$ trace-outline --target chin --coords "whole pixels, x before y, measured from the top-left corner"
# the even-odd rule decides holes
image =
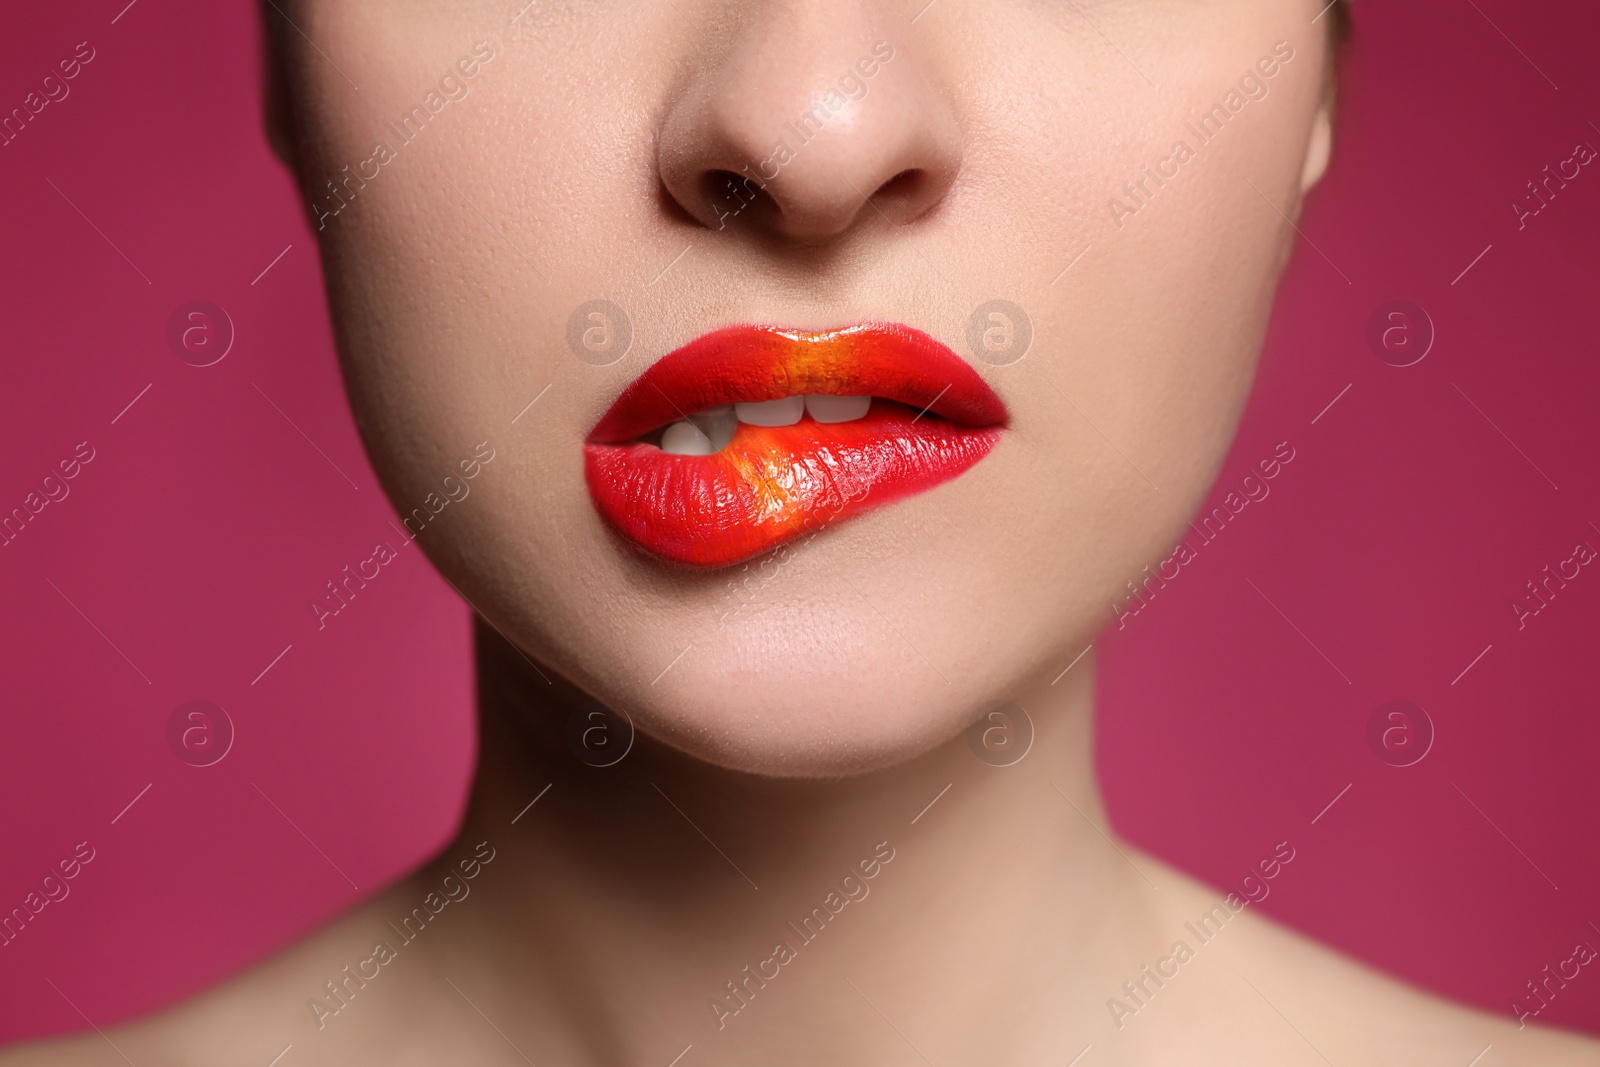
[[[627,710],[639,731],[697,759],[731,771],[780,778],[834,778],[883,770],[915,759],[956,738],[978,705],[991,698],[980,679],[933,669],[865,604],[830,599],[826,604],[750,612],[718,629],[714,623],[683,641],[689,648],[667,671],[635,657],[625,689],[603,684],[590,688],[604,703]]]
[[[736,687],[707,678],[690,678],[682,697],[652,707],[638,719],[639,729],[693,758],[729,771],[774,778],[811,779],[850,777],[888,769],[914,760],[955,739],[964,725],[968,709],[932,687],[846,682],[842,675],[805,679],[785,670],[780,678],[753,675],[746,686]],[[804,684],[804,689],[762,697],[771,684]]]

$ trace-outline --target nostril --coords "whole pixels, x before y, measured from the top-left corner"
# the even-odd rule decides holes
[[[730,217],[747,214],[753,211],[763,214],[775,210],[776,205],[762,184],[749,176],[724,169],[711,169],[702,176],[699,183],[699,192],[709,207],[708,217],[722,224]]]
[[[755,180],[730,170],[720,169],[712,169],[704,174],[700,183],[702,193],[715,202],[741,196],[745,199],[749,199],[752,193],[760,191],[761,187]]]
[[[924,67],[909,50],[874,45],[871,58],[857,57],[855,39],[873,40],[876,5],[789,3],[755,5],[774,17],[729,19],[726,62],[706,64],[673,90],[660,115],[654,151],[659,186],[671,198],[666,213],[676,223],[690,220],[727,238],[799,246],[839,240],[863,227],[913,223],[935,211],[960,174],[964,136],[942,73]]]
[[[885,182],[873,193],[871,200],[883,208],[899,222],[909,222],[932,208],[939,198],[933,195],[935,183],[928,171],[918,168],[902,170]]]
[[[714,229],[724,229],[735,217],[750,223],[770,224],[787,214],[784,201],[756,177],[721,168],[712,168],[702,173],[695,185],[703,210],[692,211]],[[873,190],[864,202],[858,196],[865,191],[853,185],[856,206],[871,213],[876,212],[896,223],[910,222],[924,214],[938,201],[937,190],[940,182],[925,168],[906,168]]]

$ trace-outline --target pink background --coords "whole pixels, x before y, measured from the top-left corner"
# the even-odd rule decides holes
[[[177,998],[260,956],[401,873],[445,841],[463,796],[471,749],[468,613],[410,548],[321,633],[305,604],[325,582],[393,536],[392,515],[364,459],[337,380],[313,239],[260,132],[258,36],[251,3],[161,2],[98,0],[88,5],[17,5],[0,40],[0,108],[9,111],[85,38],[98,54],[0,157],[6,381],[0,392],[0,512],[15,506],[84,439],[97,456],[0,556],[6,691],[0,766],[0,912],[14,907],[83,839],[98,855],[0,957],[0,1040],[84,1026],[49,978],[101,1027]],[[1348,60],[1336,167],[1302,223],[1307,238],[1287,278],[1256,392],[1218,493],[1287,439],[1298,453],[1271,486],[1136,616],[1104,636],[1100,759],[1115,823],[1136,842],[1222,885],[1286,838],[1298,850],[1263,907],[1292,924],[1419,983],[1504,1013],[1522,985],[1586,938],[1600,947],[1600,729],[1595,714],[1600,574],[1585,570],[1519,633],[1510,600],[1582,540],[1600,548],[1600,375],[1595,356],[1600,167],[1588,167],[1519,233],[1509,201],[1583,139],[1600,148],[1596,15],[1590,5],[1364,1]],[[205,369],[179,362],[165,344],[167,316],[195,297],[224,306],[238,335],[226,359]],[[222,704],[237,727],[233,750],[212,768],[186,766],[166,746],[168,716],[191,698]],[[1369,316],[1396,297],[1427,308],[1438,338],[1424,361],[1402,369],[1379,362],[1365,340]],[[1401,769],[1380,762],[1365,739],[1372,710],[1396,697],[1423,705],[1438,735],[1424,761]],[[1600,978],[1583,971],[1542,1018],[1600,1032]]]

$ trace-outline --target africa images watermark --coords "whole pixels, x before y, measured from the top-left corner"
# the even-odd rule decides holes
[[[1196,941],[1196,949],[1183,940],[1175,941],[1167,955],[1150,964],[1142,966],[1138,976],[1121,984],[1123,997],[1113,996],[1107,999],[1107,1007],[1119,1030],[1125,1026],[1127,1019],[1148,1007],[1158,991],[1181,973],[1181,967],[1195,958],[1198,949],[1216,938],[1230,919],[1242,911],[1251,903],[1261,903],[1270,893],[1269,880],[1274,878],[1296,857],[1296,851],[1286,840],[1275,844],[1272,855],[1259,861],[1250,873],[1241,878],[1238,892],[1229,892],[1224,899],[1194,921],[1182,924]]]
[[[1528,195],[1511,199],[1510,205],[1518,224],[1517,228],[1520,232],[1526,228],[1528,219],[1538,215],[1553,202],[1559,190],[1565,189],[1568,182],[1579,177],[1583,168],[1597,157],[1596,149],[1584,140],[1575,146],[1571,156],[1558,162],[1552,170],[1552,165],[1546,165],[1542,171],[1542,177],[1526,182]]]
[[[0,147],[8,147],[30,123],[35,121],[51,102],[60,103],[70,96],[71,88],[68,82],[96,57],[96,51],[86,39],[76,45],[72,56],[58,60],[57,70],[42,76],[39,89],[27,91],[20,106],[13,107],[9,113],[0,114]]]
[[[67,498],[71,490],[69,482],[81,472],[83,466],[93,461],[97,452],[87,440],[76,444],[73,454],[58,461],[57,468],[42,476],[39,483],[44,495],[33,489],[26,493],[20,505],[12,508],[9,513],[0,513],[0,547],[7,547],[51,503],[60,503]]]
[[[736,602],[719,614],[717,625],[719,630],[746,608],[785,567],[831,523],[848,509],[863,503],[871,493],[871,482],[863,480],[847,490],[834,481],[830,481],[821,499],[809,501],[804,506],[804,515],[799,524],[808,535],[785,543],[755,562],[755,572],[751,572],[752,563],[744,563],[737,578],[730,577],[726,583],[726,598]]]
[[[1242,478],[1237,490],[1230,490],[1210,513],[1198,517],[1199,526],[1191,522],[1190,527],[1200,540],[1192,546],[1187,532],[1167,557],[1157,564],[1154,574],[1148,565],[1143,568],[1142,578],[1125,582],[1128,595],[1126,603],[1120,606],[1113,602],[1111,609],[1120,629],[1126,628],[1128,620],[1142,612],[1160,589],[1182,574],[1182,568],[1198,558],[1198,549],[1215,541],[1231,521],[1235,521],[1250,503],[1264,501],[1271,492],[1270,482],[1296,457],[1296,451],[1287,440],[1276,445],[1273,455],[1258,461],[1256,469]]]
[[[1547,964],[1542,968],[1541,977],[1526,982],[1527,996],[1512,999],[1511,1006],[1519,1021],[1519,1030],[1524,1029],[1528,1019],[1539,1016],[1569,981],[1578,978],[1582,968],[1597,958],[1597,953],[1593,945],[1586,939],[1576,943],[1570,956],[1560,961],[1553,967]]]
[[[727,996],[708,999],[708,1006],[721,1031],[729,1019],[741,1013],[767,984],[780,976],[784,967],[798,958],[799,950],[817,938],[830,921],[838,917],[850,903],[863,901],[871,891],[869,884],[896,855],[895,849],[885,839],[874,846],[872,855],[860,861],[841,878],[838,887],[827,892],[821,904],[800,919],[799,923],[790,922],[786,924],[795,937],[777,941],[770,955],[756,964],[754,970],[747,964],[737,977],[726,982]]]
[[[97,852],[87,840],[76,844],[72,855],[61,860],[40,879],[39,890],[30,890],[23,899],[22,904],[0,916],[0,948],[8,947],[49,904],[64,901],[70,893],[69,881],[77,876],[85,865],[93,861]]]
[[[735,217],[754,201],[767,182],[777,178],[782,169],[796,158],[798,148],[803,147],[852,101],[860,101],[868,94],[868,81],[895,57],[894,47],[883,39],[873,44],[870,54],[861,57],[837,79],[837,83],[816,97],[805,112],[785,124],[768,157],[758,162],[746,162],[737,175],[730,175],[727,182],[728,198],[736,203],[729,211],[716,206],[719,230],[725,228],[729,218]],[[793,138],[795,145],[792,149],[786,138]]]
[[[1187,136],[1175,142],[1169,154],[1159,158],[1154,165],[1140,164],[1138,176],[1122,184],[1129,203],[1113,195],[1108,201],[1111,217],[1119,230],[1123,228],[1125,218],[1135,214],[1152,202],[1158,191],[1181,174],[1184,166],[1196,158],[1200,151],[1220,134],[1230,120],[1244,110],[1248,103],[1265,99],[1270,91],[1269,83],[1295,56],[1295,50],[1285,40],[1274,43],[1270,55],[1260,57],[1254,66],[1243,73],[1236,88],[1229,88],[1222,97],[1197,119],[1184,121],[1184,130],[1197,141],[1192,147]]]
[[[483,467],[494,460],[497,452],[487,440],[474,446],[473,456],[458,461],[459,476],[454,470],[442,478],[440,485],[443,492],[430,491],[422,503],[402,519],[406,534],[399,541],[401,550],[418,539],[424,530],[449,504],[464,501],[471,492],[469,482],[482,472]],[[359,592],[382,574],[382,569],[398,558],[399,553],[387,539],[375,544],[371,555],[352,565],[347,564],[336,578],[325,582],[327,593],[307,601],[319,631],[326,629],[328,620],[348,608]]]
[[[320,1031],[326,1027],[327,1019],[342,1012],[369,982],[379,977],[383,968],[398,958],[398,951],[417,938],[450,904],[464,901],[471,892],[470,882],[496,857],[496,850],[485,841],[476,845],[473,856],[458,861],[459,878],[454,872],[443,877],[440,890],[428,892],[421,903],[400,920],[400,925],[388,924],[396,935],[394,946],[387,940],[376,942],[370,956],[342,969],[339,976],[324,983],[324,994],[308,998],[307,1005]]]
[[[1587,541],[1579,541],[1573,549],[1571,555],[1558,561],[1553,568],[1550,564],[1545,564],[1540,575],[1526,582],[1527,596],[1520,595],[1509,602],[1517,622],[1517,631],[1525,630],[1529,619],[1542,613],[1567,585],[1582,573],[1582,569],[1597,558],[1596,548]]]
[[[326,191],[307,189],[307,196],[316,217],[318,231],[324,230],[328,219],[338,215],[366,186],[366,182],[376,180],[383,167],[398,158],[398,149],[410,144],[449,103],[464,100],[470,92],[469,82],[495,55],[494,45],[485,40],[472,44],[470,55],[462,57],[439,78],[437,89],[431,89],[424,95],[421,103],[413,106],[400,117],[398,126],[393,122],[385,122],[386,127],[394,136],[394,148],[385,140],[376,141],[370,156],[355,163],[353,174],[348,163],[341,167],[344,177],[336,184],[334,179],[325,179]]]

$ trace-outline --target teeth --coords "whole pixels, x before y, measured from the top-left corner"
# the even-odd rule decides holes
[[[731,442],[740,423],[756,426],[775,427],[795,425],[807,411],[816,422],[826,424],[842,423],[862,419],[868,412],[872,398],[868,396],[844,396],[812,394],[791,396],[777,400],[731,404],[705,409],[669,425],[664,432],[660,448],[667,454],[693,456],[711,455],[721,451]]]
[[[668,426],[663,435],[661,446],[663,452],[673,455],[703,456],[715,453],[718,449],[714,447],[710,438],[692,422],[685,420],[679,420]]]
[[[871,401],[871,396],[842,396],[822,394],[811,394],[804,398],[805,409],[817,423],[840,423],[859,420],[867,414]]]
[[[690,416],[690,422],[695,426],[709,439],[712,451],[720,451],[730,443],[736,432],[738,424],[733,405],[724,405],[697,412]]]
[[[797,395],[764,402],[741,402],[734,405],[738,421],[745,424],[767,427],[777,427],[793,425],[799,421],[805,409],[805,397]]]

